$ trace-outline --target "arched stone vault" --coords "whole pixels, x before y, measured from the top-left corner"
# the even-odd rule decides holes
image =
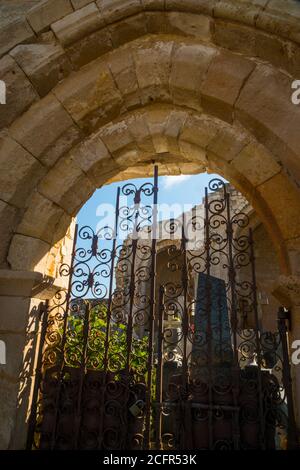
[[[128,113],[120,119],[111,122],[92,134],[58,161],[41,181],[29,200],[21,222],[13,239],[8,257],[12,269],[23,269],[32,270],[39,260],[58,239],[55,230],[61,219],[68,222],[68,217],[75,215],[79,208],[90,196],[95,188],[110,181],[148,174],[153,172],[153,161],[159,163],[161,174],[196,173],[207,170],[218,172],[234,183],[237,188],[242,190],[253,205],[268,229],[280,256],[283,271],[288,273],[288,261],[284,240],[293,235],[298,236],[300,230],[296,212],[297,206],[278,213],[278,205],[274,206],[276,192],[268,189],[277,180],[277,191],[289,192],[287,177],[283,174],[281,166],[275,161],[270,153],[249,134],[243,128],[226,124],[218,119],[177,106],[159,105],[149,105]],[[287,226],[287,219],[295,209],[293,227]],[[235,144],[229,147],[234,138]],[[54,272],[45,272],[53,276]],[[128,169],[122,172],[122,167]]]
[[[300,74],[300,3],[292,0],[67,0],[39,2],[32,0],[33,9],[25,9],[18,19],[4,15],[0,23],[0,78],[7,83],[7,106],[0,109],[0,267],[14,276],[29,280],[28,273],[35,271],[55,277],[60,240],[65,236],[73,217],[97,187],[110,182],[151,173],[154,160],[159,165],[161,174],[195,173],[206,170],[220,173],[244,193],[265,225],[277,251],[283,276],[293,275],[291,286],[286,280],[285,292],[292,305],[299,305],[299,267],[294,261],[300,252],[300,203],[299,192],[300,170],[300,107],[291,103],[292,83]],[[10,437],[0,433],[0,446],[18,447],[24,436],[9,444]],[[6,288],[2,287],[1,295],[7,296]],[[9,371],[10,381],[17,372]],[[8,328],[5,320],[0,330]]]
[[[269,226],[271,235],[280,253],[283,272],[288,273],[287,253],[283,253],[285,240],[297,239],[300,235],[298,190],[289,175],[298,175],[290,169],[297,168],[297,147],[300,143],[297,135],[287,122],[300,123],[300,108],[290,102],[291,78],[271,66],[190,38],[151,35],[133,41],[91,62],[69,76],[33,105],[7,128],[2,139],[2,157],[5,162],[3,178],[3,201],[19,209],[9,230],[14,233],[7,259],[12,269],[34,269],[54,241],[51,237],[61,215],[74,215],[95,189],[105,183],[121,171],[150,160],[162,161],[168,157],[168,164],[161,168],[162,173],[191,171],[191,164],[196,164],[194,171],[209,169],[220,172],[244,192]],[[180,167],[180,163],[189,163],[188,170]],[[89,145],[93,146],[89,156],[85,153]],[[100,138],[89,141],[97,132]],[[84,142],[78,150],[78,142]],[[29,228],[27,218],[33,226]],[[40,216],[34,219],[34,212]]]

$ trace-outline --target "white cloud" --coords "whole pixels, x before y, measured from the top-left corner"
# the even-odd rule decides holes
[[[164,189],[170,189],[177,185],[179,185],[191,178],[192,175],[180,175],[178,176],[168,176],[164,177]]]

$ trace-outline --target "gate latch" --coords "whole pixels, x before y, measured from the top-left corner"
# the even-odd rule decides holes
[[[129,409],[130,413],[135,417],[137,417],[141,412],[145,404],[143,400],[137,400]]]

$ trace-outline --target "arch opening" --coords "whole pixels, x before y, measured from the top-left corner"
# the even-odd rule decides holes
[[[273,310],[277,303],[266,302],[266,292],[257,290],[271,279],[259,270],[256,281],[255,259],[261,266],[273,259],[268,274],[276,275],[279,270],[272,251],[263,226],[253,215],[253,210],[244,197],[224,180],[214,177],[205,190],[202,204],[171,208],[169,218],[162,217],[159,194],[158,166],[153,180],[130,180],[118,188],[115,210],[108,225],[107,219],[112,207],[96,212],[103,217],[100,224],[76,226],[71,260],[60,267],[60,277],[67,277],[66,288],[57,292],[47,312],[39,366],[43,371],[35,391],[30,422],[29,445],[43,449],[93,448],[128,449],[152,448],[167,449],[172,439],[172,449],[191,448],[217,448],[221,440],[229,448],[285,448],[279,437],[289,447],[294,445],[283,419],[292,421],[291,412],[287,418],[285,397],[279,403],[271,400],[265,409],[265,394],[270,380],[279,392],[282,379],[280,373],[286,365],[286,358],[280,348],[287,336],[278,332]],[[198,430],[196,416],[190,415],[191,425],[196,427],[191,435],[184,425],[185,419],[176,424],[182,400],[194,407],[212,411],[216,405],[223,415],[216,418],[224,427],[203,418],[208,427]],[[98,397],[99,426],[94,429],[87,404],[97,382],[102,383],[103,391]],[[245,414],[248,406],[262,418],[256,421],[257,430],[263,425],[263,435],[246,433],[249,423]],[[71,408],[64,405],[79,398],[80,417],[86,424],[82,427]],[[246,383],[258,383],[254,399],[244,395]],[[185,201],[192,197],[193,177],[188,179],[189,191],[184,187],[181,199]],[[115,395],[120,397],[111,422],[107,409],[114,409]],[[176,180],[167,179],[166,188],[184,181],[182,177]],[[240,429],[240,438],[235,442],[233,429]],[[195,197],[199,198],[199,184],[196,183]],[[273,425],[264,416],[275,416]],[[178,186],[173,195],[180,200]],[[288,400],[287,384],[282,383]],[[56,410],[53,419],[52,400]]]

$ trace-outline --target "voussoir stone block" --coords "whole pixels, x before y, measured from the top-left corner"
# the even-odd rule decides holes
[[[110,32],[108,28],[103,28],[105,23],[98,9],[93,2],[86,7],[76,11],[72,14],[53,24],[52,28],[61,43],[66,47],[67,54],[75,68],[77,69],[96,59],[113,48]]]
[[[87,36],[75,43],[68,47],[66,51],[75,69],[78,69],[87,64],[100,57],[104,54],[108,52],[113,49],[111,34],[108,28],[103,28]]]
[[[257,191],[261,194],[266,202],[276,215],[276,219],[284,239],[290,239],[299,237],[300,233],[300,219],[299,215],[300,211],[300,205],[299,190],[291,185],[286,175],[282,172],[281,172],[257,187]]]
[[[89,4],[94,2],[94,0],[71,0],[72,5],[75,10],[80,9]]]
[[[135,141],[137,146],[142,153],[148,153],[154,155],[156,151],[153,143],[152,136],[149,129],[146,117],[146,112],[136,112],[126,119],[127,126],[130,133]]]
[[[233,119],[233,106],[245,81],[255,68],[255,63],[240,56],[224,52],[222,52],[214,58],[210,65],[204,81],[201,87],[201,102],[203,109],[207,112],[231,123]]]
[[[125,150],[132,150],[132,148],[136,149],[135,141],[133,139],[129,131],[125,120],[123,120],[115,123],[109,124],[101,129],[99,134],[102,140],[109,151],[116,160],[119,154]]]
[[[207,169],[207,154],[205,150],[197,145],[191,143],[184,140],[179,140],[178,142],[182,157],[188,161],[193,161],[196,166],[197,164],[198,172],[198,173],[205,172]]]
[[[299,2],[295,0],[270,0],[263,11],[259,15],[256,22],[257,27],[270,32],[273,34],[288,38],[300,44],[300,13]]]
[[[287,60],[287,70],[294,76],[300,77],[300,45],[293,43],[288,43],[288,49],[290,53],[289,58],[289,60]]]
[[[98,161],[103,160],[112,160],[112,156],[98,134],[97,133],[91,136],[90,136],[88,140],[82,143],[72,150],[71,154],[74,159],[79,167],[81,168],[84,173],[88,173]]]
[[[0,136],[0,198],[5,201],[17,207],[22,207],[31,191],[44,174],[46,170],[36,158],[35,158],[20,145],[3,132]]]
[[[140,0],[97,0],[97,4],[104,19],[108,24],[126,17],[131,16],[138,13],[142,11],[142,5]]]
[[[117,114],[122,104],[122,97],[120,92],[117,88],[108,66],[104,61],[100,59],[84,67],[71,79],[67,79],[56,87],[53,92],[74,120],[81,127],[85,129],[90,128],[94,128],[104,122],[107,118]]]
[[[73,12],[73,9],[70,0],[44,0],[37,5],[29,11],[27,15],[27,19],[33,29],[37,34],[48,28],[51,24],[69,14]]]
[[[150,39],[142,43],[138,48],[134,49],[133,54],[139,86],[141,90],[141,98],[143,103],[160,99],[163,101],[170,101],[169,82],[169,75],[173,45],[173,41],[158,41],[154,43]]]
[[[74,162],[74,157],[69,156],[58,161],[56,165],[51,169],[43,179],[40,184],[38,189],[40,193],[47,197],[54,202],[59,203],[61,199],[64,192],[74,185],[78,179],[82,176],[83,173],[79,166]],[[64,184],[61,186],[61,177],[63,177]]]
[[[75,143],[79,140],[79,131],[74,125],[72,120],[61,104],[51,93],[32,106],[29,111],[20,118],[14,122],[9,131],[10,135],[40,161],[47,166],[52,166],[61,154],[62,152],[66,151]]]
[[[256,30],[248,26],[217,19],[216,19],[214,23],[213,34],[213,42],[221,47],[235,51],[244,54],[251,56],[255,56],[256,46]]]
[[[58,242],[63,240],[67,242],[67,246],[71,240],[72,243],[74,232],[75,218],[71,216],[65,212],[60,221],[59,224],[56,229],[53,239],[55,243],[51,249],[55,250],[57,245],[57,240],[60,247],[61,246],[63,245]],[[55,278],[59,275],[59,266],[55,265],[52,272]]]
[[[139,88],[136,74],[134,61],[132,56],[131,49],[125,47],[125,49],[114,51],[109,55],[108,60],[108,65],[117,86],[122,95],[126,108],[129,109],[138,105],[141,101],[139,92]]]
[[[9,250],[8,257],[8,261],[10,265],[12,270],[28,270],[30,271],[35,269],[37,271],[44,272],[44,269],[50,245],[44,241],[34,238],[26,236],[19,234],[15,234],[12,240]]]
[[[215,137],[218,131],[218,127],[213,119],[210,119],[204,116],[192,115],[186,120],[180,135],[180,140],[188,142],[198,146],[202,148],[206,149],[207,147]]]
[[[115,48],[121,45],[129,42],[135,39],[143,36],[147,34],[147,23],[145,14],[141,13],[124,19],[120,21],[109,26],[109,30],[111,34],[112,42]]]
[[[164,10],[165,8],[165,0],[141,0],[141,2],[145,11],[152,10]]]
[[[108,180],[108,184],[127,180],[131,178],[141,177],[145,178],[149,175],[147,167],[143,166],[143,172],[141,171],[141,167],[139,166],[135,166],[137,167],[132,168],[132,172],[130,168],[130,170],[121,169],[118,173]]]
[[[71,154],[77,164],[88,176],[94,183],[97,188],[102,185],[107,178],[113,171],[118,171],[116,163],[113,159],[107,148],[101,139],[99,135],[96,134],[91,136],[89,140],[81,144],[74,149]]]
[[[155,148],[155,153],[160,154],[169,152],[168,140],[165,134],[166,128],[168,121],[170,113],[170,109],[168,106],[160,107],[155,106],[149,109],[145,115],[150,133],[152,136],[153,143]]]
[[[165,128],[165,135],[170,138],[173,139],[177,139],[180,133],[183,126],[190,115],[189,111],[185,111],[178,109],[170,109],[168,117]]]
[[[256,20],[260,12],[261,12],[268,2],[268,0],[239,0],[237,3],[236,0],[222,0],[217,2],[214,9],[214,16],[218,18],[219,17],[251,25],[255,25]]]
[[[59,81],[68,76],[72,69],[71,63],[65,53],[64,49],[58,44],[40,44],[19,45],[9,53],[15,60],[30,79],[30,80],[41,97],[46,95]]]
[[[35,35],[33,31],[28,23],[25,19],[21,18],[17,18],[17,19],[1,27],[0,32],[0,57],[9,51],[18,44],[25,41],[29,41],[33,39]]]
[[[137,166],[140,164],[144,165],[144,161],[146,163],[147,159],[147,155],[141,155],[141,154],[137,148],[138,147],[131,147],[133,148],[121,149],[118,153],[118,154],[115,158],[116,161],[119,166],[119,168],[125,170],[129,168],[127,167],[132,167]],[[153,162],[153,156],[148,156],[148,159],[152,159]]]
[[[297,51],[297,44],[293,44],[288,41],[281,38],[277,36],[257,30],[256,35],[255,46],[256,56],[261,59],[265,61],[270,63],[276,67],[282,68],[286,70],[291,72],[292,74],[296,71],[300,70],[300,64],[297,65],[297,60],[294,54],[294,51]]]
[[[28,202],[28,207],[18,227],[18,233],[38,238],[47,242],[51,243],[56,226],[64,213],[64,210],[45,197],[37,192],[34,192]]]
[[[173,56],[170,77],[170,88],[174,103],[181,105],[188,105],[195,109],[201,109],[200,98],[200,90],[202,81],[215,54],[215,49],[207,46],[195,44],[183,44],[177,48]]]
[[[203,41],[210,41],[212,36],[211,31],[212,20],[207,16],[202,15],[198,14],[194,14],[181,12],[168,12],[166,15],[168,19],[169,27],[169,32],[173,34],[179,34],[187,36],[191,36],[199,39]]]
[[[232,161],[235,156],[240,153],[243,148],[249,143],[251,138],[246,132],[241,129],[231,126],[227,126],[221,129],[220,129],[216,136],[208,146],[207,150],[213,153],[222,159],[228,162]]]
[[[208,16],[180,11],[163,11],[158,14],[158,11],[145,11],[145,13],[147,28],[149,34],[160,34],[184,36],[197,38],[204,42],[210,42],[212,35],[213,20]]]
[[[166,124],[164,133],[167,139],[168,143],[168,149],[170,153],[180,154],[180,148],[178,144],[178,139],[184,125],[189,116],[189,112],[177,110],[172,110],[169,115]]]
[[[94,186],[76,163],[73,156],[69,155],[57,161],[57,163],[48,173],[38,185],[38,191],[47,198],[54,202],[64,209],[69,215],[74,215],[78,209],[90,196],[94,190]],[[60,184],[62,180],[64,184]]]
[[[217,4],[218,0],[183,0],[185,1],[179,0],[165,0],[165,6],[166,10],[183,11],[200,13],[209,14],[211,15],[216,4]]]
[[[183,161],[183,162],[178,165],[178,166],[180,173],[180,174],[191,175],[195,174],[195,175],[204,170],[205,172],[205,168],[200,164],[202,163],[195,163],[187,162]]]
[[[104,26],[104,21],[95,3],[92,3],[72,13],[51,25],[51,28],[62,45],[66,47],[76,42]]]
[[[0,267],[2,268],[7,267],[7,263],[6,259],[10,242],[17,224],[18,220],[18,214],[16,208],[0,200],[0,228],[1,226],[0,235]]]
[[[254,187],[261,184],[281,171],[281,167],[267,149],[265,149],[263,145],[253,142],[251,142],[233,159],[232,164],[240,173],[244,174]]]
[[[176,34],[176,27],[171,26],[170,21],[169,15],[166,11],[162,11],[158,13],[157,11],[145,11],[144,16],[145,14],[145,20],[147,28],[148,34],[170,35],[171,33]]]
[[[295,129],[300,129],[300,107],[293,104],[291,100],[292,88],[291,90],[292,79],[280,72],[273,69],[267,65],[258,65],[245,84],[235,105],[237,119],[249,128],[259,140],[267,146],[280,159],[282,164],[286,170],[289,170],[294,177],[300,181],[300,173],[298,170],[298,156],[300,152],[300,132],[295,132]]]
[[[0,79],[3,80],[6,85],[6,104],[1,104],[0,123],[0,128],[8,126],[20,115],[29,108],[32,103],[38,99],[38,95],[30,82],[22,70],[18,65],[13,58],[8,55],[0,59]]]

